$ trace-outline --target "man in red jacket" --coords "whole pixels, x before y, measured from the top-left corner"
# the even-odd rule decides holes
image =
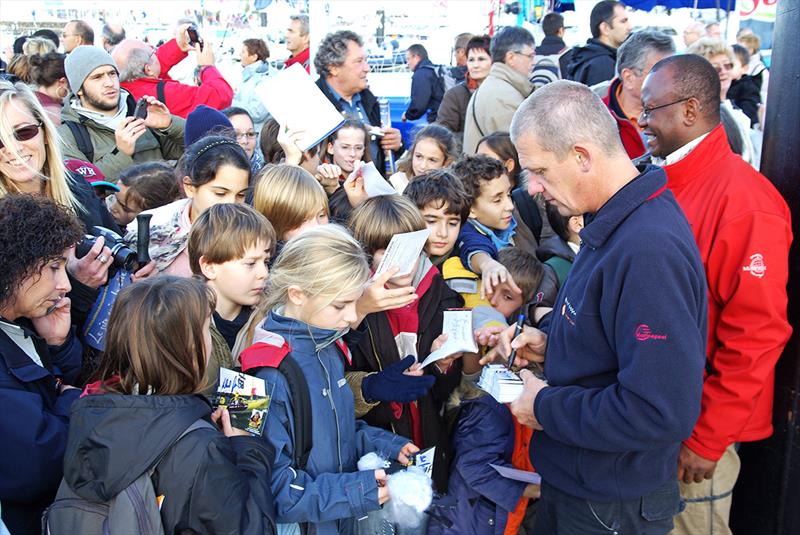
[[[307,15],[291,15],[290,22],[285,34],[286,46],[292,56],[285,61],[285,67],[288,67],[295,63],[300,63],[310,74],[310,51],[309,44],[310,40],[309,27],[309,20]]]
[[[115,47],[112,55],[120,70],[120,78],[121,86],[134,96],[137,100],[146,95],[155,97],[166,105],[173,114],[184,118],[199,105],[203,104],[218,110],[225,109],[231,105],[234,91],[216,68],[212,45],[208,42],[193,47],[189,44],[186,30],[190,25],[185,24],[178,27],[175,38],[167,42],[157,49],[141,41],[127,38]],[[184,84],[170,78],[169,71],[177,64],[187,57],[189,50],[196,50],[201,85],[197,86]]]
[[[643,30],[634,33],[621,45],[617,52],[616,71],[618,76],[610,82],[607,95],[602,99],[616,120],[623,145],[629,157],[635,159],[645,155],[646,149],[637,121],[638,117],[641,112],[641,89],[643,81],[656,62],[675,53],[674,43],[668,35],[655,30]]]
[[[715,68],[702,57],[692,55],[670,56],[656,64],[642,86],[642,112],[638,120],[653,156],[664,160],[669,185],[691,224],[706,271],[709,294],[709,337],[701,414],[689,439],[683,443],[677,471],[687,508],[676,520],[676,534],[730,533],[728,525],[732,490],[739,473],[738,443],[764,439],[772,434],[772,411],[775,365],[792,331],[787,320],[788,253],[792,238],[789,208],[772,183],[731,151],[719,115],[720,86]]]

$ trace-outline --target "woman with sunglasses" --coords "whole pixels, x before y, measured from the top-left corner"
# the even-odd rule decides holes
[[[118,227],[104,205],[96,196],[90,185],[81,177],[71,175],[64,166],[58,135],[52,122],[31,89],[23,83],[13,84],[0,80],[0,197],[22,193],[44,196],[67,208],[78,217],[88,232],[94,226],[102,226],[119,233]],[[90,309],[96,298],[96,289],[105,284],[112,259],[111,251],[99,237],[94,246],[83,258],[77,259],[71,249],[67,265],[73,288],[73,320],[82,318]],[[139,272],[136,277],[146,276],[153,268],[149,267]]]

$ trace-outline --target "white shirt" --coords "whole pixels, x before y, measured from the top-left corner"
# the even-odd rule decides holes
[[[43,366],[41,359],[37,352],[32,338],[26,335],[25,331],[20,326],[4,321],[0,321],[0,330],[7,334],[11,340],[31,358],[31,360],[39,366]]]

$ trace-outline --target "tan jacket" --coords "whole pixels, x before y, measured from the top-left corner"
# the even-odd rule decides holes
[[[463,143],[463,154],[475,154],[479,140],[486,135],[499,131],[508,132],[514,114],[519,105],[533,92],[533,85],[526,77],[502,63],[494,63],[488,76],[473,94],[467,107],[465,121]]]

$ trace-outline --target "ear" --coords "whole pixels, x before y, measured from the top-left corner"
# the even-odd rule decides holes
[[[608,23],[604,21],[599,25],[599,29],[600,33],[601,36],[606,35],[610,32],[611,28],[609,24]]]
[[[584,226],[583,221],[583,215],[578,215],[576,216],[571,216],[568,221],[568,226],[571,232],[578,234]]]
[[[212,281],[216,279],[218,274],[217,275],[216,268],[217,264],[210,263],[204,255],[199,258],[199,264],[201,273],[207,280]]]
[[[695,98],[691,98],[685,102],[684,110],[682,116],[683,124],[687,126],[693,126],[701,119],[701,107],[699,101]]]
[[[327,154],[333,156],[333,144],[330,142],[328,142],[326,150]]]
[[[514,160],[512,159],[507,159],[504,163],[505,168],[507,173],[511,173],[514,168],[515,164]]]
[[[620,78],[625,86],[629,85],[632,81],[632,80],[636,75],[633,69],[628,68],[624,68],[620,74]]]
[[[577,145],[573,147],[572,157],[576,158],[579,169],[584,173],[590,171],[592,166],[591,163],[591,155],[589,151],[585,146]]]
[[[306,295],[300,287],[295,285],[290,285],[287,291],[287,295],[289,300],[293,305],[298,306],[302,306],[306,303],[308,299]]]
[[[476,215],[474,211],[474,201],[473,204],[471,208],[470,209],[468,217],[473,219],[476,218]]]
[[[196,192],[196,188],[192,185],[191,180],[188,176],[184,176],[182,180],[184,191],[187,198],[194,198]]]
[[[502,61],[506,64],[510,64],[510,63],[513,59],[515,55],[513,51],[507,51],[504,57],[504,61]]]

